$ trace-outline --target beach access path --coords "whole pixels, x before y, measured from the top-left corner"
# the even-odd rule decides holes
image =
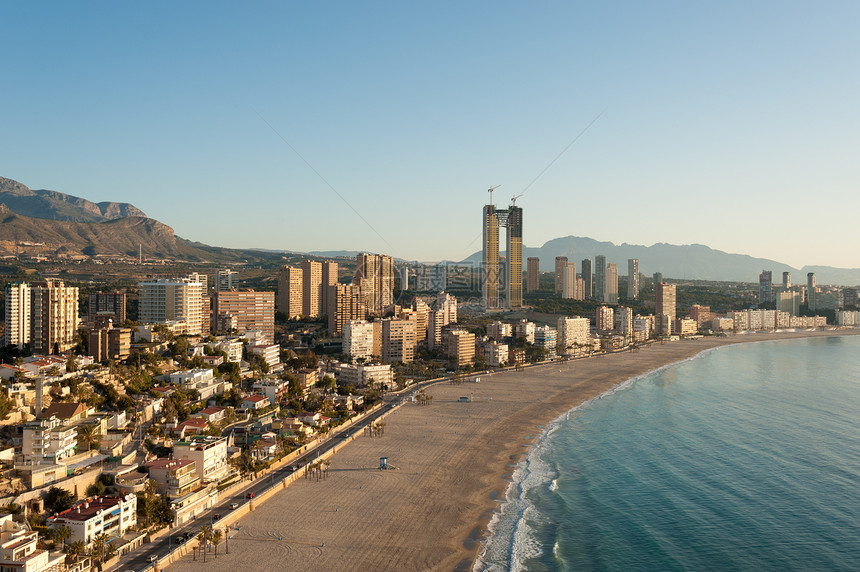
[[[245,516],[229,533],[229,539],[218,547],[217,557],[210,551],[205,563],[189,554],[168,568],[169,572],[203,571],[396,570],[470,570],[481,546],[486,527],[505,495],[513,469],[548,424],[575,406],[604,393],[625,380],[716,347],[735,343],[829,335],[859,334],[856,330],[741,335],[651,344],[641,350],[482,375],[480,383],[438,384],[425,390],[434,397],[431,404],[406,403],[387,416],[383,436],[361,436],[333,456],[326,479],[299,479]],[[388,457],[392,469],[379,470],[380,457]]]

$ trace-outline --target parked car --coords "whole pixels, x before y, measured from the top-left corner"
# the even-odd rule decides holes
[[[156,554],[152,555],[148,558],[149,562],[157,562],[159,558],[158,555],[154,555]]]
[[[251,492],[246,494],[246,498],[251,499],[255,497],[255,493]]]
[[[236,509],[239,507],[239,503],[235,502],[234,502],[230,504],[230,509]]]

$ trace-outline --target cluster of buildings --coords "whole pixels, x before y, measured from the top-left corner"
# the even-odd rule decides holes
[[[837,310],[841,308],[852,308],[858,306],[858,293],[856,288],[823,287],[816,285],[816,273],[808,272],[806,284],[792,284],[790,272],[783,272],[781,284],[775,287],[773,283],[773,273],[769,270],[763,270],[759,277],[759,287],[758,300],[760,304],[776,304],[776,309],[790,313],[794,316],[798,315],[801,304],[806,305],[810,311],[829,310]]]

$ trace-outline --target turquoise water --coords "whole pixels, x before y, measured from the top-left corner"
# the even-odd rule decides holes
[[[860,337],[833,337],[735,345],[714,350],[631,381],[611,394],[570,412],[553,425],[517,472],[501,516],[490,525],[493,535],[475,568],[479,570],[656,570],[761,571],[860,570]]]

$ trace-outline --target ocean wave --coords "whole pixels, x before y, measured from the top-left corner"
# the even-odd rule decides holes
[[[536,487],[548,486],[554,492],[557,488],[557,471],[540,456],[548,440],[571,415],[586,409],[599,400],[628,389],[640,381],[681,363],[703,358],[703,354],[722,348],[716,347],[704,350],[693,356],[664,365],[639,375],[629,378],[596,396],[573,407],[552,421],[544,430],[512,473],[512,481],[507,487],[505,499],[488,524],[488,535],[472,568],[473,572],[499,572],[509,570],[525,570],[525,561],[540,556],[543,552],[543,547],[537,539],[531,522],[539,521],[542,517],[532,501],[525,495]]]

